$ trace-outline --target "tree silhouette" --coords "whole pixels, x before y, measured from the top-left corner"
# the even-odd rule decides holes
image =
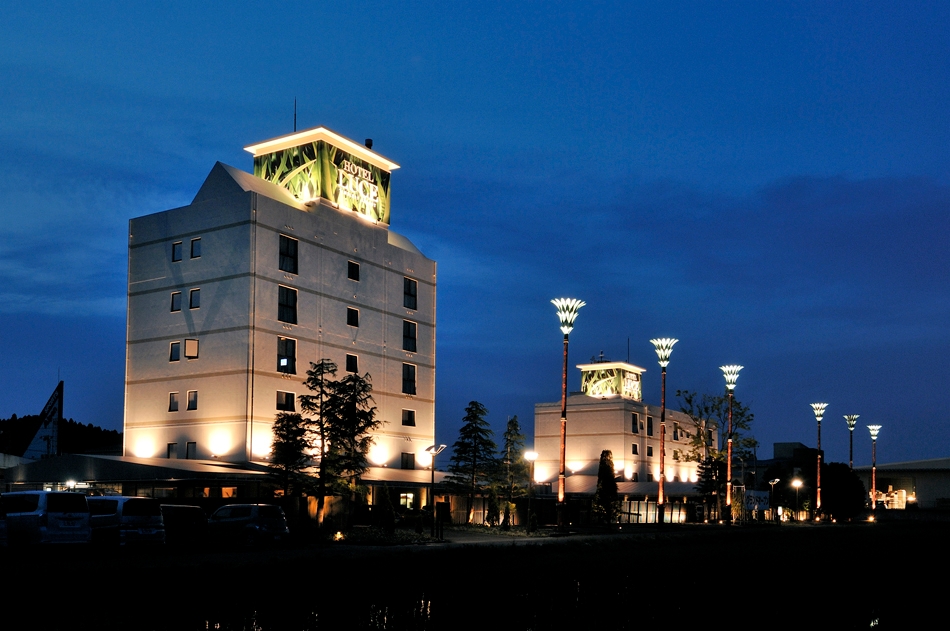
[[[474,504],[476,495],[481,493],[491,481],[498,468],[496,453],[497,447],[493,439],[493,432],[485,417],[489,411],[478,401],[471,401],[467,407],[457,441],[453,444],[453,453],[448,470],[447,482],[449,486],[467,494],[468,523],[474,523]]]

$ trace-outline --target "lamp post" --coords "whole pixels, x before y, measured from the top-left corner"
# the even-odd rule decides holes
[[[571,298],[559,298],[551,301],[557,309],[557,314],[560,324],[560,329],[563,334],[562,402],[561,409],[559,457],[558,496],[558,528],[562,530],[565,528],[565,491],[566,477],[565,472],[566,460],[567,381],[569,336],[580,308],[587,304],[583,301]]]
[[[731,518],[732,490],[732,447],[733,439],[732,434],[733,392],[735,387],[739,371],[744,367],[737,365],[727,365],[719,367],[723,372],[726,383],[729,401],[727,437],[727,490],[726,505],[730,507],[730,520]]]
[[[821,506],[821,479],[820,475],[821,471],[821,422],[823,418],[824,411],[828,404],[826,403],[812,403],[811,406],[816,417],[818,434],[817,435],[817,465],[816,488],[816,496],[815,515],[818,516]]]
[[[872,488],[871,492],[872,510],[876,510],[876,441],[879,433],[882,427],[881,425],[869,425],[868,428],[870,432],[872,439]]]
[[[528,495],[527,511],[526,530],[527,534],[531,532],[531,502],[533,494],[534,470],[534,465],[535,461],[538,457],[538,453],[534,451],[529,451],[524,454],[525,461],[526,459],[529,463],[529,472]]]
[[[658,358],[658,362],[661,367],[661,408],[660,431],[660,464],[658,494],[658,499],[657,503],[659,515],[659,523],[664,523],[665,485],[665,408],[666,374],[673,345],[679,340],[670,338],[657,338],[649,341],[654,345]]]
[[[851,414],[853,415],[845,415],[844,417],[847,423],[849,430],[849,467],[853,472],[853,434],[859,415]]]
[[[773,497],[774,493],[774,487],[781,479],[776,478],[768,481],[770,485],[770,502],[769,506],[772,511],[772,521],[774,521],[775,511],[773,507],[773,503],[774,501]]]
[[[444,443],[439,445],[432,445],[426,448],[425,452],[429,453],[431,457],[430,470],[429,503],[432,509],[431,535],[434,539],[436,530],[436,506],[434,500],[434,477],[436,457],[439,454],[447,447]]]
[[[801,479],[793,479],[792,484],[796,491],[796,521],[800,518],[799,512],[799,490],[803,484]]]

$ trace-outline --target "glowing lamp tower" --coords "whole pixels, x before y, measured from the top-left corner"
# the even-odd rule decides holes
[[[872,510],[875,510],[876,506],[876,441],[882,426],[880,425],[869,425],[868,428],[870,432],[872,440],[872,475],[871,479],[872,485],[871,494]]]
[[[853,435],[857,420],[860,415],[845,415],[844,417],[847,423],[849,431],[849,466],[852,471],[853,469]]]
[[[673,345],[679,341],[677,339],[669,338],[657,338],[649,341],[654,345],[658,358],[658,362],[661,367],[661,408],[660,431],[660,463],[658,497],[657,506],[662,507],[665,502],[664,486],[665,482],[665,408],[666,374]],[[659,507],[661,524],[663,519],[663,509]]]
[[[726,505],[731,507],[732,501],[732,469],[733,429],[732,425],[733,409],[733,400],[734,392],[739,372],[744,367],[737,365],[727,365],[720,367],[724,375],[729,401],[727,435],[727,490]]]
[[[566,460],[566,431],[567,409],[567,382],[569,337],[580,308],[587,304],[583,301],[571,298],[559,298],[551,301],[557,309],[557,314],[560,324],[560,329],[564,336],[563,345],[562,399],[560,427],[559,462],[558,493],[558,527],[562,530],[565,526],[565,490],[566,478],[565,474]]]
[[[817,438],[817,448],[818,452],[817,457],[816,495],[816,503],[815,510],[817,514],[821,507],[821,443],[821,422],[823,418],[824,411],[827,407],[827,403],[812,403],[810,405],[814,412],[816,418],[818,431]]]

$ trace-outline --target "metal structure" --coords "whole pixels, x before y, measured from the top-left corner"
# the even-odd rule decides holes
[[[739,372],[744,367],[737,365],[726,365],[720,367],[724,375],[729,401],[727,435],[727,490],[726,505],[731,507],[732,503],[732,458],[733,430],[732,426],[733,406],[733,400],[734,392]]]
[[[436,508],[434,500],[434,477],[436,460],[436,456],[442,452],[446,447],[445,443],[438,445],[431,445],[424,450],[431,455],[430,469],[431,473],[429,491],[429,498],[428,502],[432,510],[431,536],[435,539],[436,533]]]
[[[580,308],[587,304],[583,301],[571,298],[559,298],[551,301],[556,308],[561,330],[563,334],[563,357],[562,390],[559,460],[558,495],[557,514],[558,528],[563,530],[566,526],[565,519],[566,453],[567,388],[568,355],[569,337]]]
[[[870,432],[872,440],[872,474],[871,478],[872,484],[871,497],[872,507],[872,511],[876,509],[876,442],[880,431],[882,427],[881,425],[869,425],[868,428]]]
[[[853,436],[856,422],[860,415],[852,414],[854,415],[845,415],[844,417],[847,423],[849,430],[849,467],[853,472]]]
[[[658,361],[661,368],[661,408],[660,431],[660,464],[657,509],[659,514],[658,521],[663,524],[663,517],[665,498],[665,436],[666,432],[665,421],[665,410],[666,374],[673,345],[679,340],[670,338],[657,338],[649,341],[653,344],[658,357]]]
[[[816,494],[815,515],[817,516],[821,507],[821,462],[822,458],[821,445],[821,422],[823,418],[824,411],[828,404],[826,403],[812,403],[810,405],[814,412],[817,423],[818,432],[817,437],[817,463],[816,486]]]

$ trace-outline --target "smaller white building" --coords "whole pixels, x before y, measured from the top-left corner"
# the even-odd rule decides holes
[[[594,493],[600,457],[602,450],[611,450],[617,477],[622,478],[619,491],[631,499],[656,498],[660,468],[660,406],[642,403],[642,377],[646,370],[627,362],[601,362],[578,365],[582,375],[582,392],[569,395],[567,402],[566,469],[568,493]],[[698,477],[698,462],[686,461],[696,429],[688,415],[666,408],[665,494],[672,499],[693,494]],[[556,487],[559,467],[561,401],[535,404],[535,449],[539,454],[535,464],[535,480],[539,483],[550,483]],[[707,439],[717,443],[714,431]]]

